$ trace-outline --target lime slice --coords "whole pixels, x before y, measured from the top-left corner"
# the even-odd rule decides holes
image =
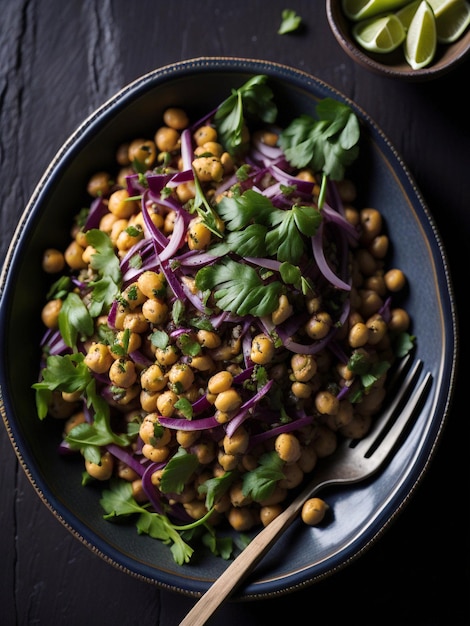
[[[405,57],[410,66],[414,69],[420,69],[425,67],[431,63],[435,55],[437,43],[436,20],[432,9],[426,0],[422,0],[419,5],[408,29],[406,36],[404,48]]]
[[[437,40],[441,43],[452,43],[459,39],[470,24],[470,4],[465,0],[428,0],[430,5],[434,12],[436,21]]]
[[[352,32],[354,38],[363,48],[369,51],[379,53],[387,53],[396,49],[405,41],[406,34],[401,21],[392,13],[380,17],[376,17],[359,22],[353,27]]]
[[[413,0],[407,4],[402,8],[395,13],[398,18],[401,22],[406,32],[409,27],[413,17],[421,1],[422,0]]]
[[[370,18],[379,15],[379,14],[397,10],[411,1],[409,0],[342,0],[342,5],[343,11],[347,18],[353,21],[357,21]]]

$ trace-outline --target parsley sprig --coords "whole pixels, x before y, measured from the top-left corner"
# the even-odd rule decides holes
[[[273,100],[273,92],[267,84],[267,75],[256,75],[250,79],[238,89],[233,89],[231,94],[217,109],[214,119],[218,134],[218,139],[229,153],[234,154],[245,148],[244,128],[247,116],[268,123],[273,123],[277,116],[277,107]]]

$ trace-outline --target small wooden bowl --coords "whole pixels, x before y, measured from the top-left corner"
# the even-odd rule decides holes
[[[326,0],[327,18],[331,29],[338,42],[345,52],[356,62],[365,68],[386,77],[411,81],[420,81],[434,79],[450,71],[464,60],[470,54],[470,29],[468,29],[460,39],[452,44],[438,44],[435,57],[432,63],[427,67],[417,70],[412,69],[406,61],[401,47],[391,53],[385,54],[370,53],[362,49],[355,41],[351,33],[353,23],[347,19],[342,10],[340,0]]]

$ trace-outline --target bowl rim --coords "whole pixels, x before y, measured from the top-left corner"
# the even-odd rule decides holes
[[[400,163],[401,171],[419,201],[420,207],[437,241],[449,288],[447,296],[452,327],[448,344],[454,358],[449,365],[448,379],[450,383],[440,425],[430,448],[425,450],[426,460],[421,467],[409,476],[408,492],[414,489],[421,480],[435,451],[435,441],[439,438],[448,413],[457,359],[456,313],[453,301],[453,289],[447,268],[445,253],[432,217],[410,173],[393,146],[383,132],[365,111],[333,86],[299,69],[277,62],[239,57],[197,57],[157,68],[139,77],[123,87],[85,119],[62,145],[42,176],[25,208],[13,236],[0,277],[0,320],[7,315],[8,302],[3,299],[13,287],[13,278],[9,272],[16,264],[17,244],[27,230],[34,208],[40,204],[43,195],[56,176],[57,169],[66,167],[73,151],[74,145],[85,138],[98,127],[114,116],[116,106],[123,108],[139,95],[145,95],[147,90],[167,81],[199,71],[206,72],[220,71],[246,74],[267,73],[277,80],[287,80],[289,84],[301,85],[304,90],[319,89],[348,103],[363,119],[386,150]],[[23,469],[42,501],[68,530],[85,545],[115,567],[138,578],[181,593],[198,596],[201,592],[200,584],[190,578],[185,579],[186,588],[181,587],[181,579],[177,576],[170,576],[163,581],[155,579],[149,570],[136,572],[132,559],[108,546],[105,551],[91,541],[85,527],[79,520],[75,520],[73,525],[69,523],[66,506],[47,495],[48,490],[41,477],[34,476],[31,470],[36,465],[28,450],[19,445],[17,428],[10,418],[8,390],[4,392],[3,375],[0,371],[0,411],[13,447]],[[382,519],[374,529],[366,544],[353,547],[355,551],[345,562],[334,558],[328,570],[299,583],[281,590],[275,588],[276,582],[259,585],[253,584],[245,588],[243,598],[263,598],[301,588],[337,571],[351,562],[373,544],[383,533],[403,507],[402,503],[387,520]],[[3,329],[0,333],[0,346],[3,341]]]

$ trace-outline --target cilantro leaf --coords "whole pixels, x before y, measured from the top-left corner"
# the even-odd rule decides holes
[[[58,318],[59,330],[66,345],[72,348],[76,348],[77,339],[79,335],[81,339],[91,336],[94,331],[94,327],[93,320],[87,308],[78,294],[70,291],[62,304]]]
[[[262,455],[259,460],[259,465],[253,470],[244,474],[243,477],[242,491],[245,496],[250,496],[256,501],[261,501],[272,495],[278,481],[284,478],[284,474],[282,470],[284,463],[276,452],[274,451]]]
[[[232,312],[241,315],[253,315],[261,317],[273,312],[278,306],[282,285],[278,280],[265,285],[254,269],[250,266],[228,259],[200,269],[196,275],[196,287],[202,291],[215,289],[214,296],[218,306],[223,310]]]
[[[273,123],[277,116],[277,107],[273,101],[273,92],[266,83],[267,75],[255,75],[238,89],[233,89],[231,95],[218,107],[214,118],[218,134],[219,140],[228,152],[234,153],[244,147],[244,134],[245,116],[249,115],[254,118],[258,118],[267,123]]]
[[[317,230],[322,218],[318,209],[313,206],[302,206],[294,205],[290,210],[277,210],[272,216],[272,221],[277,223],[276,228],[268,231],[266,237],[266,241],[268,254],[276,256],[280,262],[287,262],[295,265],[299,263],[301,257],[305,250],[306,244],[306,240],[303,235],[308,236],[312,236]]]
[[[322,172],[334,180],[341,180],[344,176],[345,167],[351,164],[357,157],[359,150],[358,143],[360,135],[359,121],[349,106],[331,98],[325,98],[318,103],[316,107],[317,119],[305,114],[295,119],[280,134],[279,143],[290,163],[294,166],[300,168],[310,166],[315,172]]]
[[[185,543],[178,531],[166,516],[149,511],[144,507],[138,504],[132,496],[132,485],[126,481],[111,481],[111,489],[103,491],[100,503],[105,512],[104,519],[111,521],[116,520],[121,517],[128,517],[134,515],[138,515],[136,526],[139,534],[147,534],[151,537],[160,540],[169,545],[176,563],[180,565],[188,563],[194,551],[192,547]]]
[[[161,493],[181,493],[189,481],[190,477],[198,467],[199,463],[197,456],[193,454],[188,453],[185,449],[181,447],[168,462],[162,473],[160,487]]]
[[[249,189],[239,196],[226,197],[224,196],[218,204],[218,213],[223,220],[228,230],[233,231],[242,229],[253,221],[259,224],[269,224],[269,220],[272,213],[275,210],[271,201],[260,193],[251,189]]]
[[[251,224],[242,230],[238,231],[228,232],[223,242],[216,244],[210,248],[210,252],[218,256],[222,256],[231,252],[235,252],[242,257],[246,256],[261,257],[266,255],[266,241],[267,227],[260,224]]]
[[[214,478],[208,479],[198,487],[198,492],[206,495],[205,505],[207,509],[211,509],[214,505],[230,488],[234,481],[237,475],[235,472],[228,471],[222,475]]]
[[[98,272],[99,279],[90,283],[93,290],[91,295],[90,314],[93,318],[100,315],[104,309],[110,306],[115,298],[119,295],[122,278],[119,260],[114,251],[113,245],[109,237],[105,232],[98,229],[92,229],[86,233],[86,238],[89,245],[93,246],[96,252],[91,257],[90,265],[94,270]]]
[[[278,30],[278,34],[284,34],[292,32],[297,30],[301,26],[302,19],[294,10],[286,9],[282,11],[282,20],[280,26]]]

